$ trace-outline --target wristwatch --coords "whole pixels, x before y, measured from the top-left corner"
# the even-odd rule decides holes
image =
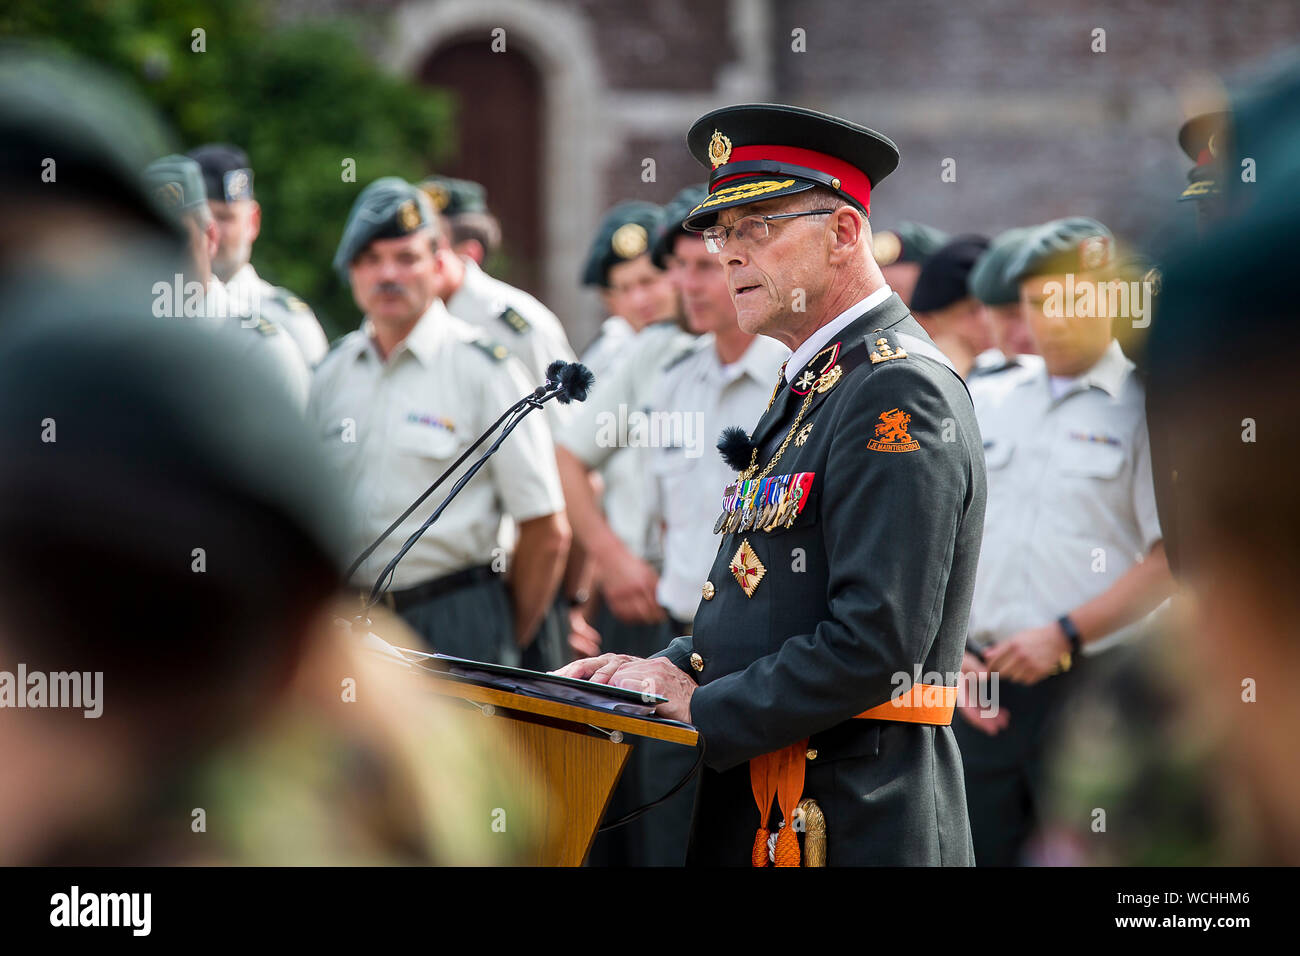
[[[1069,643],[1070,650],[1063,654],[1058,664],[1059,671],[1064,672],[1069,670],[1072,664],[1073,657],[1080,653],[1081,643],[1081,636],[1074,622],[1068,614],[1064,614],[1057,619],[1057,623],[1066,637]]]

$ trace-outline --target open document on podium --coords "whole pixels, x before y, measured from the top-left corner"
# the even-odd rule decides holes
[[[557,676],[542,672],[469,660],[434,653],[414,663],[420,666],[439,671],[450,677],[530,696],[547,698],[633,716],[653,716],[657,706],[668,702],[666,698],[645,692]]]

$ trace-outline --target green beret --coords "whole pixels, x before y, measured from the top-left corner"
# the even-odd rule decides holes
[[[427,227],[437,228],[434,211],[427,195],[423,190],[398,177],[382,177],[365,187],[354,201],[332,264],[345,283],[349,282],[348,271],[350,265],[366,246],[376,239],[400,238]]]
[[[11,191],[34,195],[33,185],[52,159],[55,178],[34,194],[106,201],[160,227],[166,235],[175,235],[174,223],[155,206],[139,174],[151,159],[171,149],[170,137],[153,109],[110,74],[62,52],[27,42],[8,41],[0,43],[0,149],[0,192]]]
[[[651,250],[651,261],[660,269],[666,268],[666,257],[672,253],[676,238],[680,235],[693,235],[684,228],[683,223],[688,213],[708,197],[707,185],[702,184],[685,187],[663,207],[661,219],[653,235]]]
[[[207,196],[201,168],[193,159],[177,154],[172,154],[156,160],[144,169],[143,178],[155,202],[164,212],[176,217],[206,203]]]
[[[968,282],[969,290],[974,297],[987,306],[997,306],[1019,302],[1019,284],[1004,279],[1004,272],[1009,259],[1014,255],[1021,242],[1031,233],[1032,229],[1027,227],[1019,227],[1007,230],[995,237],[989,248],[979,258],[969,276]]]
[[[1109,229],[1096,220],[1085,217],[1067,217],[1034,227],[1008,259],[1003,274],[1003,282],[1018,283],[1026,277],[1046,274],[1094,272],[1112,265],[1115,253],[1113,236]]]
[[[941,230],[921,223],[902,221],[893,229],[873,233],[873,257],[878,265],[884,266],[899,263],[920,263],[949,242],[951,237]]]
[[[472,181],[440,176],[430,176],[420,182],[419,186],[429,197],[435,211],[447,217],[452,217],[464,213],[484,213],[488,211],[486,201],[486,190],[481,184]]]
[[[661,220],[662,208],[654,204],[642,201],[626,201],[615,206],[605,214],[589,251],[582,275],[583,285],[608,287],[608,271],[614,265],[635,259],[649,251],[650,240]]]

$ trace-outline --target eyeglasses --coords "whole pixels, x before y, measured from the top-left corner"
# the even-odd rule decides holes
[[[770,232],[769,221],[833,213],[833,209],[820,209],[790,213],[761,216],[757,215],[744,217],[738,220],[731,227],[716,225],[705,229],[702,234],[707,250],[711,253],[721,253],[730,235],[746,243],[758,241],[767,237]]]

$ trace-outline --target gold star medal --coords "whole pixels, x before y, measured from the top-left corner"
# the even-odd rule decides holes
[[[737,551],[730,564],[730,570],[740,585],[747,597],[751,597],[766,571],[746,539]]]

